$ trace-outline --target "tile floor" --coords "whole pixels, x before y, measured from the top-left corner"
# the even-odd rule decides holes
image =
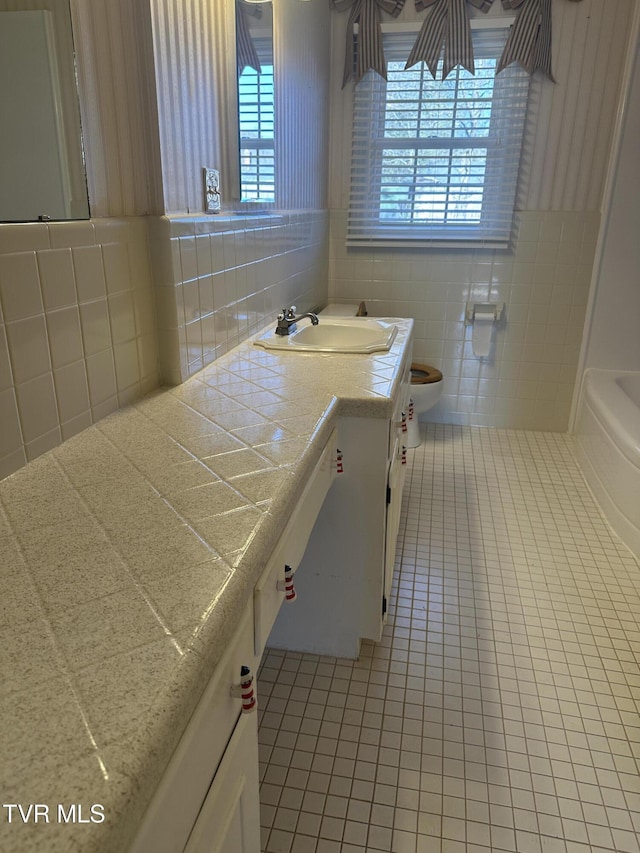
[[[424,445],[410,454],[393,598],[382,643],[364,644],[359,661],[268,651],[258,680],[262,706],[260,729],[263,850],[269,853],[360,853],[364,851],[427,853],[640,851],[640,669],[640,566],[602,520],[576,465],[567,435],[429,424]]]

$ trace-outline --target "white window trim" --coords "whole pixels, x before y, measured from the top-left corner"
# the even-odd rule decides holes
[[[357,179],[352,178],[352,198],[349,211],[349,225],[347,231],[347,245],[354,246],[388,247],[393,248],[411,247],[458,248],[506,248],[510,247],[515,215],[515,203],[520,171],[520,164],[516,162],[516,175],[510,190],[512,205],[509,215],[509,229],[504,228],[498,237],[478,236],[479,227],[469,224],[419,227],[411,224],[392,226],[386,226],[378,221],[374,223],[371,216],[369,222],[362,226],[362,208],[358,209],[353,203],[354,184],[357,185]],[[516,19],[512,16],[485,16],[470,19],[471,30],[506,30]],[[420,22],[396,23],[382,23],[382,32],[392,34],[419,33]],[[522,129],[521,145],[523,144],[526,118],[526,113],[521,117]],[[500,180],[490,183],[494,190],[499,186]],[[352,150],[352,174],[354,167],[354,154]],[[370,233],[363,233],[363,228],[368,228]]]

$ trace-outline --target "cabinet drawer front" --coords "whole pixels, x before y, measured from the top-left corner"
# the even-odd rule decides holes
[[[284,582],[286,565],[295,571],[303,556],[312,530],[327,493],[336,475],[335,457],[337,450],[337,436],[334,430],[322,453],[318,462],[306,485],[300,500],[289,521],[263,573],[254,590],[254,618],[255,656],[260,658],[285,595],[284,590],[280,588]]]
[[[285,597],[285,593],[279,582],[284,581],[284,575],[286,563],[284,542],[281,538],[274,553],[254,590],[254,653],[257,659],[260,659],[273,623]],[[296,565],[290,568],[295,569]]]
[[[241,699],[231,695],[231,687],[240,683],[240,670],[243,665],[251,665],[253,661],[253,638],[251,608],[248,609],[234,637],[218,665],[174,754],[142,822],[141,828],[129,853],[179,853],[183,850],[211,783],[240,715]]]

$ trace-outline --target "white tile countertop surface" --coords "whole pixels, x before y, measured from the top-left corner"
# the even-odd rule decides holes
[[[160,391],[107,418],[0,482],[0,667],[2,673],[0,763],[0,849],[5,853],[125,852],[176,745],[250,598],[253,590],[338,416],[390,417],[413,322],[398,319],[399,332],[391,351],[380,355],[268,353],[247,341],[177,388]],[[57,806],[81,803],[83,818],[89,821],[92,804],[103,806],[103,822],[57,823]],[[50,822],[27,820],[5,804],[49,805]]]

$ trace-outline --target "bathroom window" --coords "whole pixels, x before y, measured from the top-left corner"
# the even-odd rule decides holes
[[[370,71],[355,89],[354,101],[351,195],[347,243],[353,245],[412,246],[461,244],[471,246],[506,247],[510,241],[530,76],[514,65],[495,76],[495,70],[507,36],[507,29],[474,29],[475,76],[458,66],[443,82],[440,68],[435,81],[423,62],[405,71],[405,62],[415,38],[415,32],[385,32],[384,41],[388,81]]]
[[[274,101],[274,71],[270,39],[254,39],[260,63],[260,72],[248,66],[243,69],[238,79],[238,112],[240,147],[240,189],[242,202],[274,203],[275,199]]]

